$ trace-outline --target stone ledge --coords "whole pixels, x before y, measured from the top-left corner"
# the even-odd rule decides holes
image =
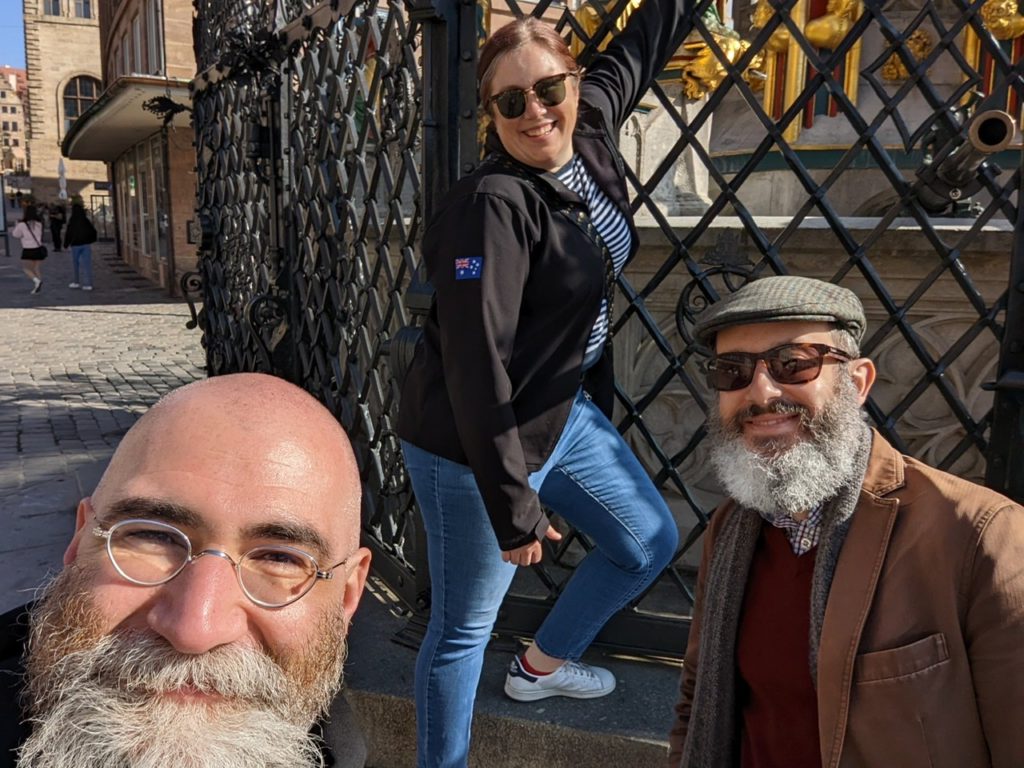
[[[605,698],[588,701],[553,698],[528,704],[511,701],[501,691],[513,641],[503,638],[493,641],[486,652],[476,705],[469,765],[474,768],[578,768],[603,765],[630,767],[662,766],[667,756],[667,733],[671,723],[679,671],[678,663],[607,655],[593,648],[584,660],[610,668],[617,677],[617,689]],[[406,621],[390,611],[385,594],[371,585],[354,619],[350,635],[350,653],[346,670],[349,698],[363,726],[370,751],[369,768],[410,768],[415,765],[415,716],[412,698],[415,652],[392,640]]]

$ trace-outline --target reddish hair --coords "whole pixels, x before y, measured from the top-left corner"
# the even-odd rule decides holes
[[[523,17],[515,20],[500,28],[490,36],[480,51],[477,70],[478,90],[481,105],[491,97],[490,89],[494,76],[497,63],[504,54],[532,43],[540,46],[557,59],[561,59],[569,71],[578,71],[577,63],[564,39],[549,25],[534,17]]]

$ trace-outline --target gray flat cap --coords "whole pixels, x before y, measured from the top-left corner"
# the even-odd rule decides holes
[[[847,288],[816,279],[796,276],[773,276],[752,281],[709,307],[698,316],[695,331],[697,342],[709,345],[717,332],[725,328],[745,324],[786,321],[828,322],[851,333],[859,345],[865,331],[866,323],[863,307],[857,295]]]

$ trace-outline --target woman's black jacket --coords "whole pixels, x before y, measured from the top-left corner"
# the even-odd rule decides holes
[[[94,243],[97,239],[97,233],[95,228],[82,209],[74,208],[68,223],[64,236],[64,247],[79,246]]]
[[[486,162],[477,171],[454,184],[426,229],[421,248],[428,275],[435,289],[434,302],[402,390],[398,428],[399,436],[417,447],[472,468],[501,548],[507,551],[541,538],[549,525],[536,494],[528,485],[527,474],[542,467],[558,440],[581,381],[607,413],[611,408],[613,377],[610,354],[581,377],[582,356],[604,294],[605,266],[599,250],[579,225],[578,217],[587,215],[585,203],[549,173],[536,171],[538,183],[550,186],[547,192]],[[637,245],[621,158],[617,150],[618,129],[688,32],[691,3],[672,0],[645,0],[623,31],[594,62],[583,79],[574,147],[603,191],[624,214],[631,230],[634,255]],[[508,159],[493,132],[488,147]]]

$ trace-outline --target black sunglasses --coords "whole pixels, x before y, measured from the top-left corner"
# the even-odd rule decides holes
[[[500,114],[507,119],[515,119],[520,117],[525,113],[527,102],[527,94],[533,92],[540,103],[546,107],[553,107],[562,103],[566,97],[566,87],[565,82],[568,77],[578,77],[578,72],[566,72],[561,74],[540,79],[527,89],[515,88],[508,89],[488,99],[485,103],[485,108],[489,108],[490,104],[495,104]]]
[[[758,361],[764,361],[770,376],[779,384],[801,384],[815,380],[820,374],[825,358],[830,356],[845,362],[852,360],[851,356],[839,349],[828,345],[816,343],[791,343],[781,345],[759,353],[731,352],[714,357],[706,365],[707,383],[710,388],[719,391],[733,391],[747,387],[752,382]]]

